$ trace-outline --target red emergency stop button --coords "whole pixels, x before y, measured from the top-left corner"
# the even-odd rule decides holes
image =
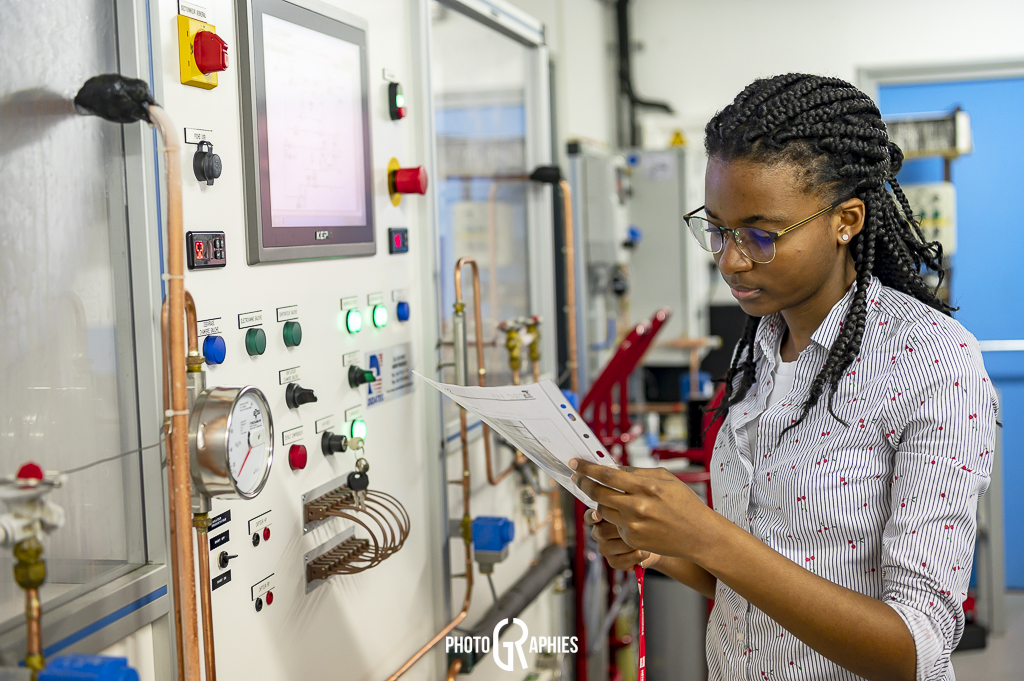
[[[300,470],[305,468],[307,463],[307,451],[304,445],[294,444],[290,446],[288,457],[290,466],[292,470]]]
[[[226,70],[228,63],[226,42],[215,33],[208,31],[199,31],[195,36],[193,46],[194,57],[197,68],[203,73],[207,74]]]
[[[391,179],[394,191],[399,194],[410,194],[414,193],[422,195],[426,193],[428,185],[428,178],[426,170],[423,166],[412,168],[399,168],[392,173]]]

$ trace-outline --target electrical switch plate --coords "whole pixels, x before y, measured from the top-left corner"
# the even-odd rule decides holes
[[[194,57],[194,43],[196,32],[205,31],[216,33],[215,26],[184,15],[178,14],[178,29],[180,76],[181,83],[204,89],[211,89],[218,86],[218,75],[216,71],[206,74],[199,70]]]

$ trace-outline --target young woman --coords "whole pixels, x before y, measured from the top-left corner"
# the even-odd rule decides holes
[[[988,487],[996,429],[995,397],[975,338],[950,316],[950,309],[921,279],[922,268],[940,269],[941,248],[924,240],[897,180],[904,155],[889,139],[875,103],[852,85],[834,78],[791,74],[754,82],[706,125],[706,206],[684,218],[693,234],[714,255],[722,274],[749,319],[727,375],[725,397],[716,415],[724,417],[711,462],[714,511],[665,469],[618,471],[575,460],[577,482],[600,505],[586,517],[602,553],[614,568],[652,567],[716,600],[706,633],[710,680],[766,679],[954,681],[950,655],[959,640],[975,542],[977,501]]]

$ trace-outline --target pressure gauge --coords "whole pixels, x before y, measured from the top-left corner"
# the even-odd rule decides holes
[[[244,498],[251,499],[258,495],[268,479],[273,458],[274,437],[271,413],[265,395],[255,387],[248,386],[243,388],[214,388],[203,391],[197,399],[190,418],[189,436],[194,494],[193,506],[208,506],[210,497]]]

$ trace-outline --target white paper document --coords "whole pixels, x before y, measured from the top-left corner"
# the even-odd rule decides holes
[[[437,383],[413,371],[418,377],[431,385],[465,409],[475,414],[485,423],[525,454],[555,480],[590,508],[596,508],[596,503],[571,481],[572,470],[567,465],[570,459],[579,458],[601,465],[619,468],[609,453],[554,383],[549,380],[527,385],[491,387],[465,386]]]

